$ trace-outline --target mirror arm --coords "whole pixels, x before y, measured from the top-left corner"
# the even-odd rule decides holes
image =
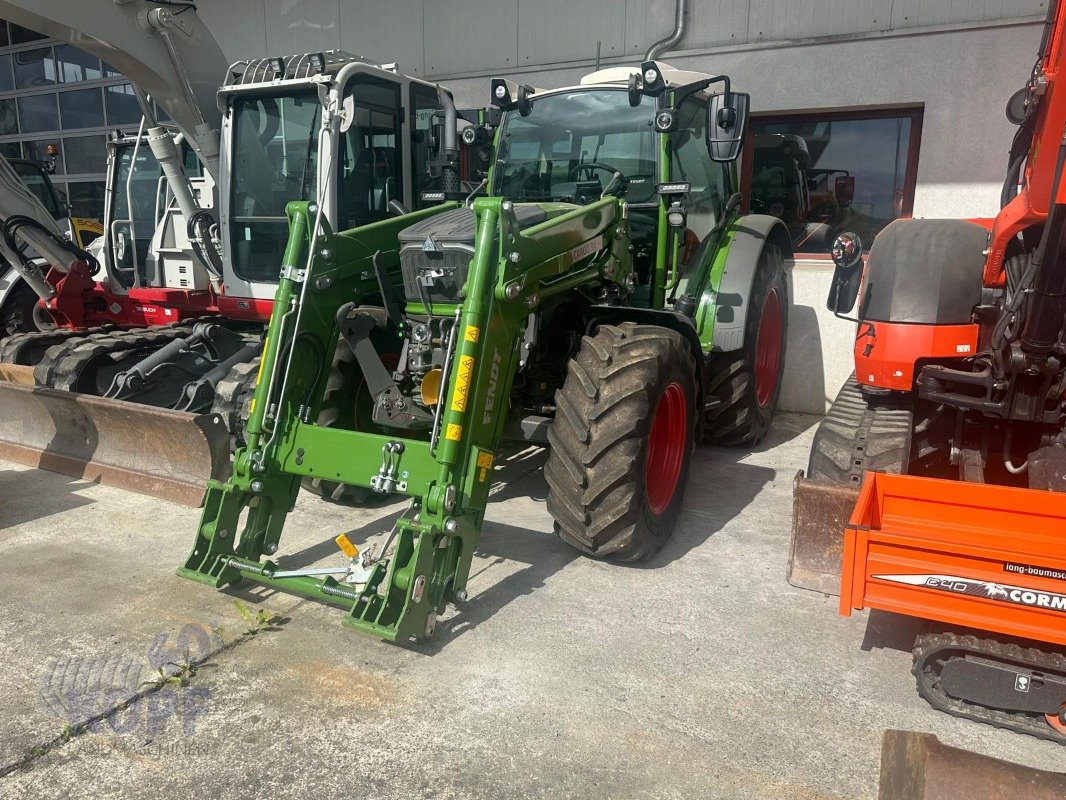
[[[724,82],[724,94],[729,94],[731,90],[731,84],[730,79],[726,74],[713,77],[702,79],[680,87],[674,90],[674,107],[680,106],[688,97],[705,89],[713,83]]]

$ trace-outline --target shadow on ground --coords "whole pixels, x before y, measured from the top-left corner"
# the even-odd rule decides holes
[[[0,470],[0,531],[11,527],[95,503],[91,499],[75,493],[89,485],[83,480],[57,473],[30,469],[26,470]]]

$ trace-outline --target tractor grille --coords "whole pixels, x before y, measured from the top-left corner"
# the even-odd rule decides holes
[[[424,251],[421,244],[408,244],[401,249],[400,260],[406,301],[420,304],[425,297],[431,303],[459,303],[459,294],[466,280],[469,264],[473,254],[473,247],[455,244],[442,244],[438,250]]]

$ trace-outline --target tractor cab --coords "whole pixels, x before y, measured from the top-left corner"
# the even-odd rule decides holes
[[[323,214],[336,231],[354,228],[455,195],[461,188],[458,177],[457,116],[449,93],[435,85],[397,73],[393,65],[379,65],[337,50],[282,58],[267,58],[233,63],[217,98],[224,107],[221,155],[220,231],[224,256],[226,296],[219,301],[228,316],[265,319],[276,290],[279,268],[278,254],[284,250],[289,231],[285,204],[295,200],[320,201]]]
[[[731,212],[739,209],[739,184],[736,163],[747,115],[747,96],[730,92],[728,77],[678,70],[657,62],[647,62],[639,68],[612,68],[588,74],[578,86],[544,91],[502,80],[493,81],[493,103],[504,110],[497,136],[496,156],[491,177],[491,193],[524,204],[538,205],[542,218],[557,215],[612,195],[624,200],[634,252],[634,302],[644,306],[657,306],[683,296],[688,289],[686,277],[709,255]],[[737,146],[728,152],[719,148],[724,140],[733,139]],[[726,91],[716,95],[709,87],[722,82]]]

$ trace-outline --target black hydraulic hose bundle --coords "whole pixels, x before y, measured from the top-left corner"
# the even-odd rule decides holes
[[[87,264],[90,276],[94,276],[99,273],[100,267],[99,263],[95,257],[65,237],[56,234],[31,217],[20,215],[15,215],[8,218],[3,224],[2,235],[5,243],[19,258],[24,266],[30,269],[34,265],[25,255],[15,237],[19,229],[25,227],[34,228],[48,237],[59,247]]]
[[[1056,202],[1066,161],[1066,135],[1064,135],[1058,150],[1055,172],[1051,187],[1050,204],[1041,239],[1019,291],[1011,301],[1012,311],[1016,311],[1027,298],[1020,338],[1029,349],[1039,352],[1047,352],[1055,346],[1062,334],[1066,302],[1066,270],[1060,268],[1058,258],[1066,249],[1066,227],[1062,223],[1063,205]],[[1051,261],[1047,262],[1048,250],[1053,247]]]

